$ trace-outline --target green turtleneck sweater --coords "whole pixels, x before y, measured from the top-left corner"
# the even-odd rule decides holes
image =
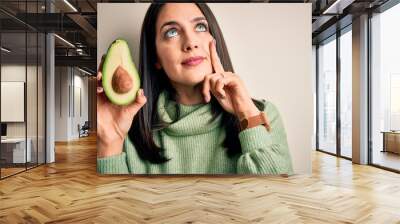
[[[167,100],[166,94],[162,93],[157,103],[157,111],[161,120],[171,124],[160,131],[156,131],[152,134],[156,144],[164,149],[164,155],[171,160],[161,164],[154,164],[140,159],[132,142],[127,135],[125,140],[122,153],[118,155],[97,159],[97,171],[102,174],[219,174],[293,174],[292,164],[287,142],[285,129],[280,115],[277,109],[272,103],[264,101],[264,110],[269,120],[272,129],[269,133],[263,125],[240,131],[239,136],[242,152],[241,154],[231,158],[227,156],[223,143],[225,136],[225,131],[221,122],[221,114],[211,122],[209,122],[212,117],[211,104],[186,105],[178,104],[181,116],[177,118],[175,102]]]

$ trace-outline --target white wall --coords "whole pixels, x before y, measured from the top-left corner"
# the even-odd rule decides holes
[[[1,65],[1,81],[9,81],[26,82],[25,77],[27,71],[30,75],[32,73],[36,74],[36,67],[14,64]],[[25,130],[26,122],[7,122],[7,137],[25,137]],[[28,97],[27,102],[33,101],[32,98],[36,98],[36,88],[33,93],[29,92],[27,94]],[[36,121],[36,114],[28,113],[28,122]],[[28,125],[28,129],[32,127],[32,125]],[[3,108],[0,110],[7,110],[7,108]],[[28,131],[28,138],[29,134],[32,132]],[[34,115],[34,117],[31,116]]]
[[[25,82],[26,68],[29,72],[32,68],[31,66],[25,67],[25,65],[11,64],[8,65],[2,65],[1,68],[1,80],[4,81],[18,81]],[[10,137],[25,137],[25,130],[26,126],[25,122],[11,122],[7,123],[7,136]],[[1,110],[6,110],[6,108],[1,108]]]
[[[55,90],[55,141],[67,141],[79,138],[78,131],[78,124],[83,125],[88,119],[88,78],[84,76],[79,70],[69,67],[56,67],[55,86],[56,86]],[[82,114],[79,113],[79,107],[76,105],[82,105]],[[78,97],[80,93],[81,97]]]
[[[75,90],[73,94],[76,94],[73,96],[74,100],[74,106],[73,110],[76,112],[71,114],[75,116],[73,116],[72,123],[71,135],[72,135],[74,139],[79,137],[78,129],[77,128],[78,124],[83,125],[85,121],[88,121],[88,80],[87,76],[81,76],[83,73],[75,69],[74,74],[74,81],[73,85]],[[79,109],[82,109],[81,114],[79,110]],[[80,93],[77,92],[80,90]]]
[[[44,136],[45,132],[44,127],[45,123],[44,112],[44,84],[43,80],[44,76],[41,66],[33,66],[29,65],[27,66],[19,64],[3,64],[1,67],[1,81],[22,82],[26,82],[26,107],[22,106],[22,113],[26,112],[27,119],[23,122],[7,122],[7,137],[14,138],[12,137],[22,138],[26,135],[30,143],[32,161],[36,162],[37,154],[38,154],[39,163],[43,163],[44,159],[45,141]],[[11,110],[13,109],[1,107],[2,112],[7,110]],[[2,98],[7,96],[2,95]]]
[[[266,99],[274,103],[281,112],[288,136],[288,140],[293,160],[294,169],[296,173],[311,173],[311,158],[313,131],[313,118],[314,114],[313,105],[312,61],[311,30],[311,4],[276,4],[254,3],[215,3],[208,4],[215,15],[224,35],[235,71],[242,78],[253,97]],[[138,64],[140,31],[145,12],[149,5],[148,3],[121,4],[100,3],[98,7],[98,63],[110,44],[116,38],[121,37],[127,40],[131,48],[134,61]]]
[[[64,75],[68,73],[68,67],[56,67],[55,70],[55,141],[66,141],[68,138],[68,134],[67,136],[68,130],[67,120],[68,114],[68,83],[69,83],[68,79],[68,75]]]

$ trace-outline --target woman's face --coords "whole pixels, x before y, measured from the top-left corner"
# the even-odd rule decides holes
[[[198,84],[203,81],[205,75],[213,72],[210,57],[210,44],[213,39],[208,30],[208,23],[201,11],[194,3],[169,3],[164,5],[159,14],[156,24],[156,47],[158,59],[158,66],[164,70],[173,84],[178,84],[186,86],[193,86]]]

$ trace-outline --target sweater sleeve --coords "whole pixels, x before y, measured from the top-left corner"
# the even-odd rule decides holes
[[[122,153],[118,155],[102,158],[97,158],[97,172],[101,174],[148,174],[148,167],[147,163],[141,160],[136,150],[135,146],[128,135],[124,141]]]
[[[292,162],[287,141],[286,134],[282,119],[277,109],[273,104],[268,102],[263,104],[265,105],[264,111],[266,114],[270,123],[271,128],[271,132],[268,132],[265,127],[261,125],[248,129],[244,130],[239,133],[239,139],[242,150],[242,155],[238,158],[237,167],[237,173],[244,174],[286,174],[290,175],[293,174]]]
[[[120,154],[106,157],[102,158],[97,158],[97,172],[101,174],[128,174],[129,172],[127,161],[126,144],[126,138],[123,145],[123,150]]]

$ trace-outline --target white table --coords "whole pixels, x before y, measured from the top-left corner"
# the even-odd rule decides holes
[[[27,149],[25,154],[25,138],[8,138],[4,139],[1,139],[2,148],[3,147],[13,147],[13,163],[20,163],[31,162],[31,146],[32,142],[30,138],[27,138],[26,141],[28,143],[26,149]]]

